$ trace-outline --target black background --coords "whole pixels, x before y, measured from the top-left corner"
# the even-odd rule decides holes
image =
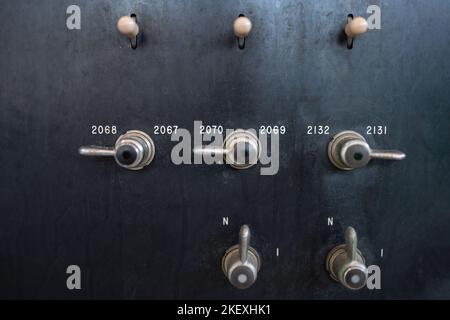
[[[450,298],[449,126],[450,34],[450,1],[334,1],[264,0],[242,1],[181,0],[127,1],[16,1],[1,1],[0,98],[0,298],[295,299]],[[261,176],[257,167],[240,172],[227,166],[173,165],[169,155],[174,144],[169,136],[153,135],[153,125],[176,125],[192,130],[194,119],[231,128],[257,128],[261,125],[286,125],[288,133],[280,138],[280,170],[276,176]],[[331,136],[307,136],[306,125],[330,125],[332,135],[345,129],[365,133],[366,125],[388,125],[387,136],[366,136],[372,147],[401,149],[409,156],[403,162],[374,162],[360,171],[338,172],[327,160],[326,147]],[[382,290],[349,291],[330,279],[324,268],[326,253],[335,245],[343,242],[343,233],[348,224],[357,228],[359,244],[368,264],[378,264],[382,270]],[[77,155],[78,147],[85,144],[113,145],[119,135],[91,135],[92,124],[117,125],[119,133],[138,128],[152,135],[156,145],[156,160],[142,171],[134,172],[118,167],[112,159],[90,159]],[[220,260],[225,250],[236,242],[240,224],[248,223],[252,231],[252,244],[262,256],[262,267],[257,282],[248,290],[238,290],[230,285],[220,269]],[[382,30],[372,30],[356,41],[354,49],[348,51],[340,36],[348,13],[367,17],[366,10],[371,3],[382,6]],[[138,49],[131,50],[128,42],[114,27],[119,16],[136,13],[142,34]],[[238,50],[231,23],[242,12],[254,22],[245,50]],[[82,291],[66,289],[66,268],[73,263],[82,268]],[[81,6],[81,30],[66,30],[66,8],[73,3]],[[222,226],[222,217],[230,217],[230,226]],[[334,217],[334,227],[327,226],[327,217]]]

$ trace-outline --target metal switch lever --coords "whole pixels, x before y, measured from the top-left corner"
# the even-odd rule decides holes
[[[131,45],[132,49],[136,49],[137,47],[137,36],[139,33],[139,27],[136,20],[136,15],[133,14],[129,16],[124,16],[119,19],[117,23],[117,28],[119,32],[128,37],[130,40]]]
[[[251,167],[257,163],[261,153],[260,141],[256,135],[249,131],[241,129],[236,129],[225,138],[222,148],[207,147],[205,148],[194,149],[194,153],[220,154],[224,156],[225,162],[234,168],[239,169],[246,169]]]
[[[355,290],[360,289],[365,286],[367,279],[367,275],[368,273],[364,258],[361,253],[357,248],[357,234],[353,227],[348,227],[345,233],[345,244],[337,246],[330,251],[326,260],[326,268],[332,278],[340,283],[347,288]]]
[[[228,278],[232,285],[240,289],[245,289],[251,286],[257,280],[257,274],[260,268],[261,263],[259,255],[255,249],[250,246],[250,230],[247,225],[243,225],[240,230],[239,237],[239,244],[231,247],[228,249],[222,259],[222,269],[226,277]]]
[[[155,147],[152,139],[144,132],[136,130],[131,130],[120,136],[117,140],[114,147],[92,146],[83,146],[79,148],[79,154],[86,156],[113,156],[118,164],[122,167],[132,170],[139,170],[152,162],[155,154]]]
[[[351,170],[362,167],[368,164],[371,159],[402,160],[407,156],[403,152],[394,150],[375,150],[370,148],[363,136],[353,131],[344,131],[336,135],[335,135],[328,145],[328,156],[333,165],[342,170]]]

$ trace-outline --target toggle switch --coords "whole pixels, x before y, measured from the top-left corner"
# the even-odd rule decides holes
[[[118,165],[127,169],[134,170],[139,170],[151,163],[155,154],[155,148],[153,140],[144,132],[136,130],[131,130],[120,136],[117,140],[114,147],[90,146],[83,146],[79,148],[79,154],[85,156],[113,156]]]
[[[139,27],[137,23],[136,16],[135,14],[131,14],[130,16],[124,16],[119,19],[117,23],[117,28],[121,34],[122,34],[126,36],[130,39],[131,47],[134,49],[138,48],[137,47],[137,36],[139,32]]]
[[[226,137],[224,141],[224,149],[228,152],[225,152],[225,162],[229,164],[234,168],[239,169],[245,169],[249,168],[257,163],[260,156],[261,152],[260,142],[257,136],[253,133],[249,131],[238,129],[233,132]]]
[[[194,153],[213,154],[223,154],[225,162],[235,169],[246,169],[251,167],[257,163],[261,154],[261,147],[259,138],[251,131],[241,129],[237,129],[225,137],[222,148],[207,147],[196,149],[194,149]]]
[[[238,41],[238,45],[240,49],[244,49],[245,47],[245,40],[252,28],[252,24],[250,20],[245,15],[241,14],[240,14],[238,18],[235,20],[233,25],[234,33],[236,36]]]
[[[250,230],[247,225],[243,225],[240,229],[239,238],[239,244],[233,246],[228,249],[222,259],[222,269],[225,275],[229,280],[232,285],[240,289],[246,289],[252,285],[256,281],[261,263],[258,252],[250,246]]]
[[[403,152],[394,150],[375,150],[370,148],[363,136],[353,131],[344,131],[334,136],[328,145],[328,156],[333,165],[342,170],[351,170],[365,166],[369,163],[371,159],[402,160],[407,156]]]
[[[345,287],[354,290],[362,289],[366,284],[368,273],[364,258],[361,253],[357,248],[357,234],[353,227],[348,227],[345,233],[345,244],[337,246],[330,251],[326,260],[326,268],[332,278],[340,283]]]
[[[347,19],[347,23],[345,29],[345,33],[347,36],[347,45],[348,49],[352,49],[353,45],[353,39],[367,32],[368,28],[368,22],[362,17],[355,17],[354,18],[352,14],[349,14]]]

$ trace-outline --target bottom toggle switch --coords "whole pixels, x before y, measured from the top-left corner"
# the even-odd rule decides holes
[[[348,227],[345,233],[346,244],[337,246],[330,251],[327,257],[326,264],[326,268],[332,278],[340,283],[347,288],[354,290],[362,289],[366,284],[368,273],[364,258],[361,253],[357,248],[357,234],[353,227]]]
[[[258,252],[250,246],[250,230],[247,225],[243,225],[240,230],[239,239],[239,244],[233,246],[228,249],[222,259],[222,268],[225,275],[233,286],[240,289],[246,289],[252,285],[256,281],[258,272],[261,264],[260,258]]]

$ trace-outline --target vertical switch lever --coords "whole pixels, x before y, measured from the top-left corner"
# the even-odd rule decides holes
[[[354,38],[363,34],[368,31],[368,22],[362,17],[355,17],[351,14],[349,14],[347,18],[347,23],[345,29],[345,33],[347,36],[347,45],[348,49],[352,49],[353,47],[353,40]]]
[[[364,258],[361,253],[357,248],[357,235],[355,229],[349,226],[345,232],[345,244],[337,246],[330,251],[327,257],[326,264],[326,268],[332,278],[341,283],[344,287],[355,290],[360,289],[365,286],[367,279],[367,269]]]
[[[241,14],[240,14],[238,18],[234,21],[233,27],[235,36],[237,37],[239,50],[240,49],[244,49],[245,47],[245,41],[252,28],[252,24],[250,20],[245,15]]]
[[[240,289],[245,289],[251,286],[256,281],[258,272],[261,264],[260,258],[258,252],[250,246],[250,230],[247,225],[243,225],[240,230],[239,237],[239,244],[231,247],[228,249],[222,259],[222,269],[225,275],[229,280],[232,285]]]
[[[139,27],[136,20],[136,15],[133,14],[129,16],[124,16],[119,19],[117,23],[117,28],[121,34],[127,36],[130,40],[131,45],[132,49],[136,49],[137,47],[137,36],[139,33]]]
[[[365,166],[369,163],[371,159],[402,160],[407,156],[403,152],[394,150],[379,150],[371,149],[364,137],[353,131],[343,131],[334,136],[328,145],[328,156],[333,165],[342,170],[351,170]]]
[[[85,156],[113,156],[119,166],[132,170],[139,170],[152,162],[155,154],[155,147],[152,139],[144,132],[136,130],[131,130],[120,136],[117,140],[114,147],[92,146],[83,146],[79,148],[79,154]]]

